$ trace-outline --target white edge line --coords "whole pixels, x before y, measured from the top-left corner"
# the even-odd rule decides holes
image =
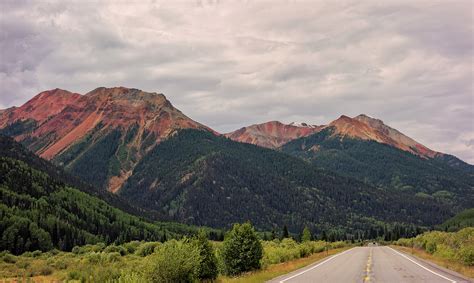
[[[282,283],[289,280],[301,275],[323,264],[337,257],[350,251],[355,248],[351,248],[351,249],[345,251],[341,253],[336,254],[314,266],[305,270],[290,277],[279,281],[279,283]]]
[[[453,280],[440,274],[429,269],[413,260],[407,256],[397,251],[390,247],[387,247],[396,253],[412,262],[426,270],[438,276],[451,282],[451,283],[455,283],[457,282]]]

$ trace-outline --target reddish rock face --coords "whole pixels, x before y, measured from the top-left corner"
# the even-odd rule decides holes
[[[38,126],[29,133],[23,133],[15,138],[20,141],[30,137],[39,137],[52,136],[51,141],[43,147],[38,148],[36,152],[45,158],[51,159],[100,124],[102,128],[116,128],[121,127],[125,129],[134,125],[139,125],[139,131],[147,131],[155,133],[158,141],[165,138],[175,130],[185,128],[210,129],[192,120],[173,107],[163,94],[148,93],[135,89],[120,87],[116,88],[98,88],[84,95],[58,89],[42,92],[20,107],[7,109],[0,115],[0,129],[19,121],[34,120]]]
[[[265,123],[252,125],[224,135],[235,141],[243,142],[269,148],[277,148],[288,142],[297,138],[308,136],[321,130],[322,126],[306,125],[307,124],[297,125],[289,125],[276,121],[273,121]]]
[[[81,95],[76,93],[72,93],[68,91],[59,89],[50,90],[42,92],[20,107],[15,107],[4,110],[0,113],[0,127],[2,128],[18,120],[24,120],[31,119],[41,123],[50,117],[55,115],[64,110],[67,106],[75,104],[81,97]]]
[[[410,152],[425,158],[432,158],[441,155],[441,153],[436,152],[426,147],[394,129],[386,125],[380,120],[362,114],[353,118],[343,115],[339,118],[326,125],[318,126],[304,124],[297,124],[293,123],[288,125],[275,121],[244,127],[236,131],[226,134],[226,136],[235,141],[249,143],[268,148],[277,148],[295,139],[316,133],[326,128],[334,128],[333,136],[337,136],[341,138],[347,137],[365,140],[370,140],[390,145],[399,149]]]
[[[127,155],[133,155],[132,161],[125,162],[119,176],[111,176],[109,190],[116,191],[130,175],[131,171],[141,157],[144,146],[144,138],[148,137],[146,148],[151,148],[158,143],[179,129],[200,129],[215,132],[205,126],[190,119],[172,105],[163,94],[149,93],[140,90],[121,87],[107,88],[101,87],[82,95],[58,89],[42,92],[20,107],[8,109],[0,112],[0,129],[10,127],[16,123],[29,123],[28,129],[13,133],[14,138],[18,141],[22,141],[40,156],[47,159],[53,159],[86,137],[92,136],[90,143],[92,144],[115,128],[124,133],[128,132],[133,127],[135,132],[132,139],[123,143],[122,151],[132,152]]]
[[[327,127],[333,127],[336,129],[334,135],[345,137],[357,138],[365,140],[371,140],[392,146],[404,151],[407,151],[425,158],[432,158],[441,154],[430,149],[412,139],[398,131],[384,124],[381,120],[372,118],[363,114],[362,114],[352,118],[343,115],[338,119],[330,123]]]

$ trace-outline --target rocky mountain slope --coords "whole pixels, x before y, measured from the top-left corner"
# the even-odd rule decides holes
[[[398,131],[384,124],[381,120],[372,118],[366,115],[362,114],[352,118],[344,115],[326,125],[309,125],[305,123],[296,124],[298,123],[284,124],[278,121],[274,121],[243,127],[240,129],[224,135],[235,141],[243,142],[274,149],[279,147],[293,140],[314,134],[326,128],[335,128],[334,134],[343,137],[347,137],[356,138],[364,140],[372,140],[381,143],[387,144],[396,148],[427,158],[432,158],[444,155],[426,147]]]
[[[162,94],[144,92],[140,90],[121,87],[103,88],[93,90],[85,95],[81,95],[58,89],[42,92],[20,107],[7,109],[0,115],[0,133],[12,136],[42,157],[60,164],[92,184],[106,188],[114,193],[131,174],[136,163],[154,146],[171,135],[177,130],[191,128],[211,131],[210,129],[194,121],[175,108]]]

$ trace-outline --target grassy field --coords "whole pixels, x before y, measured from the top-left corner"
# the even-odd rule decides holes
[[[418,257],[429,261],[446,268],[457,272],[461,274],[470,278],[474,278],[474,267],[465,265],[455,260],[442,258],[428,253],[422,249],[405,247],[392,245],[391,247],[395,249],[399,250],[408,254],[412,254]]]

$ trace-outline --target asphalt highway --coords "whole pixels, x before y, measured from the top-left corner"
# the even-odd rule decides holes
[[[274,279],[268,282],[275,283],[302,283],[327,282],[332,283],[345,282],[359,282],[368,283],[377,282],[398,283],[402,282],[413,283],[425,282],[434,283],[449,283],[474,282],[457,273],[440,267],[432,263],[418,259],[408,254],[403,253],[389,247],[375,246],[370,247],[356,247],[324,259],[309,266],[280,277]]]

